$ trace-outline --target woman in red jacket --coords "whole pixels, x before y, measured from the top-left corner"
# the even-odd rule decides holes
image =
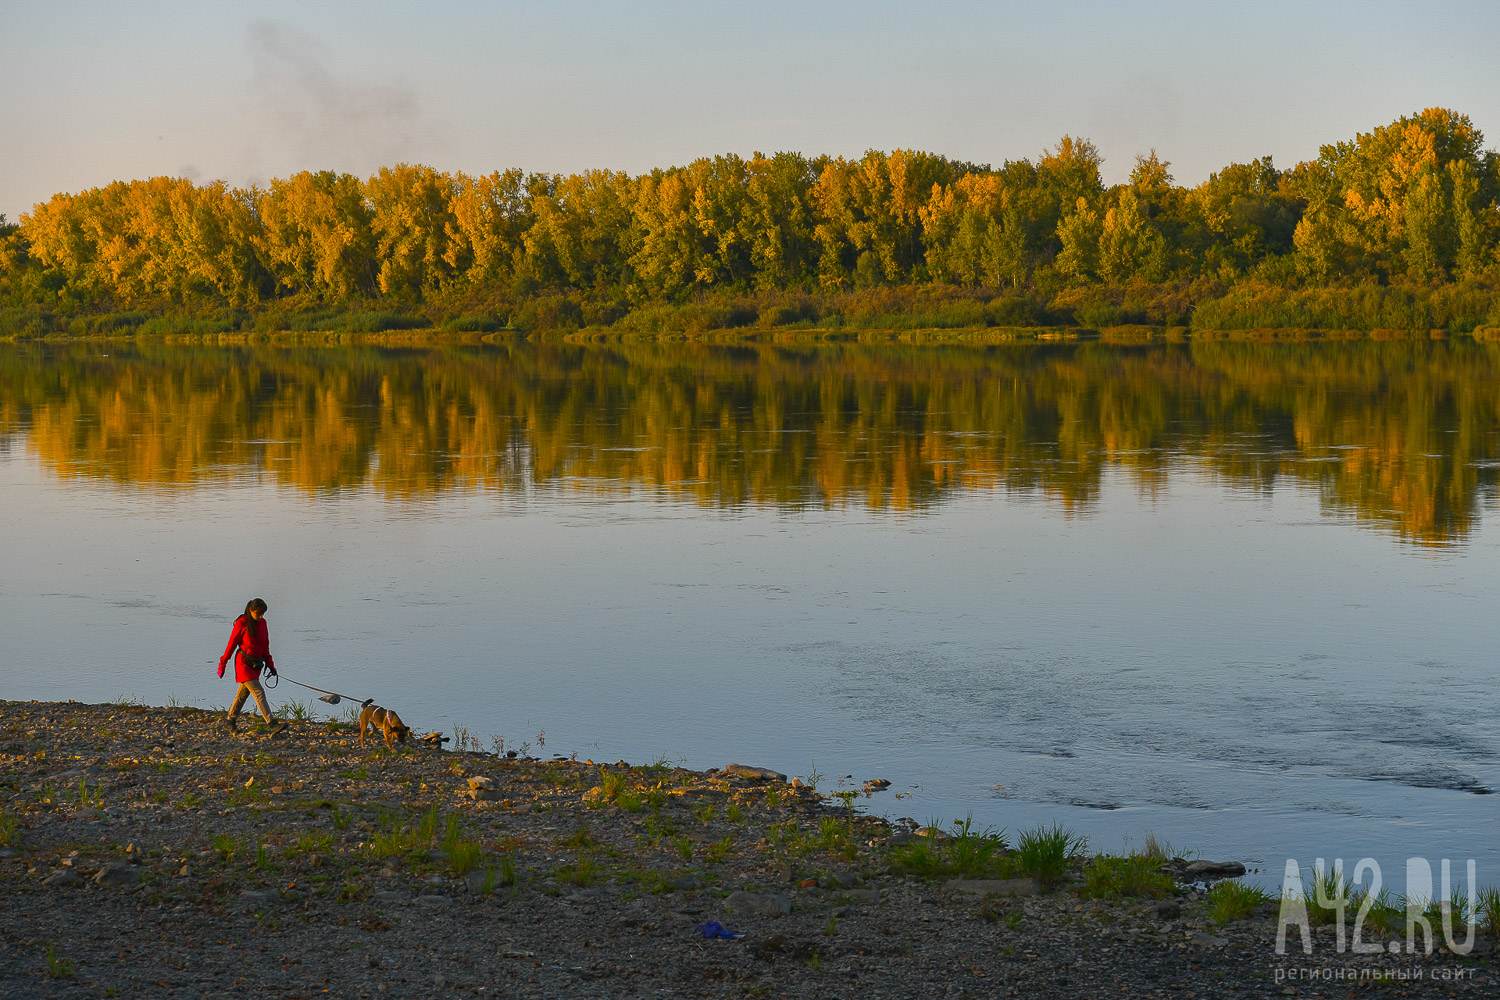
[[[222,678],[229,658],[238,646],[235,675],[239,686],[226,720],[229,729],[237,731],[237,717],[248,697],[252,695],[273,736],[285,728],[286,722],[274,719],[259,679],[262,669],[268,670],[273,677],[277,675],[269,649],[268,628],[264,616],[268,606],[261,598],[255,598],[247,603],[243,615],[235,620],[229,641],[218,665],[218,676]]]

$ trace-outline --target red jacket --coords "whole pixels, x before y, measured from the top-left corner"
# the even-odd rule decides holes
[[[274,670],[274,664],[269,649],[268,627],[264,618],[253,620],[243,615],[236,619],[227,646],[219,661],[221,670],[238,645],[241,654],[236,658],[236,681],[241,683],[259,679],[260,669],[249,666],[245,661],[246,657],[266,660],[266,665]]]

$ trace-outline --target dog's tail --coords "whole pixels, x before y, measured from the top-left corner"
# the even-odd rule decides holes
[[[362,707],[368,707],[373,704],[373,697],[362,702]]]

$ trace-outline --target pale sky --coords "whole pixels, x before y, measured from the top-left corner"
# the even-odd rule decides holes
[[[1226,164],[1270,153],[1283,168],[1316,155],[1317,148],[1435,104],[1467,113],[1494,147],[1500,140],[1500,1],[1402,2],[1084,2],[1003,3],[495,2],[464,0],[321,2],[122,0],[0,0],[0,210],[14,219],[54,193],[163,174],[249,186],[304,169],[334,169],[366,176],[380,166],[410,161],[476,175],[510,167],[568,173],[601,166],[635,173],[719,153],[788,150],[856,156],[868,149],[916,148],[989,164],[1036,155],[1066,133],[1093,139],[1103,155],[1106,182],[1123,180],[1136,156],[1155,148],[1181,183],[1195,184]]]

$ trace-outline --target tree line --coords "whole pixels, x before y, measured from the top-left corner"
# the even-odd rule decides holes
[[[605,169],[557,175],[508,170],[477,177],[401,163],[364,179],[330,171],[305,172],[247,189],[167,177],[118,182],[38,203],[15,224],[0,223],[0,305],[68,310],[215,306],[243,311],[365,302],[400,311],[476,311],[512,319],[525,304],[550,299],[562,325],[609,324],[634,311],[721,298],[796,293],[823,298],[886,288],[958,289],[1043,303],[1078,300],[1080,290],[1175,286],[1191,307],[1238,284],[1294,289],[1367,283],[1425,289],[1457,282],[1492,290],[1500,279],[1500,159],[1465,114],[1434,107],[1321,149],[1318,158],[1279,170],[1270,157],[1228,165],[1194,188],[1180,186],[1155,151],[1137,158],[1126,183],[1104,186],[1096,146],[1068,135],[1038,156],[992,167],[919,151],[868,152],[858,159],[790,153],[716,156],[635,176]]]

